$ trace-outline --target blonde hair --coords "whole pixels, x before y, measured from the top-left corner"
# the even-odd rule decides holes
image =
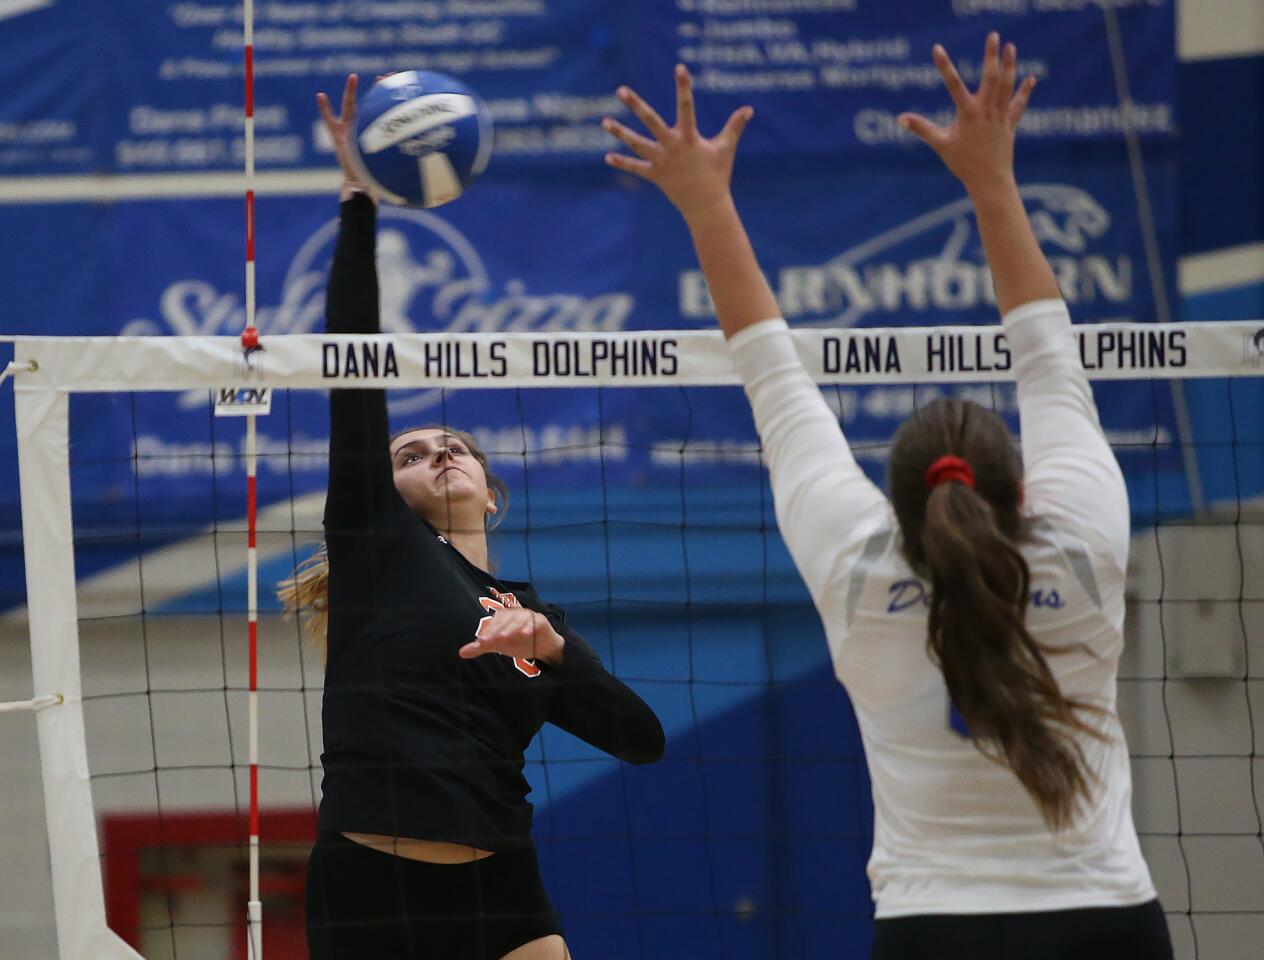
[[[326,544],[321,543],[313,554],[297,565],[291,577],[277,583],[276,595],[284,607],[283,619],[287,621],[300,619],[304,637],[327,654],[329,578],[329,562]],[[492,472],[487,457],[470,433],[442,425],[426,425],[406,428],[392,435],[389,443],[408,433],[429,429],[438,429],[461,440],[483,468],[488,486],[495,494],[498,510],[485,521],[488,530],[493,529],[503,521],[508,506],[509,492],[505,482]]]
[[[286,622],[300,617],[304,638],[320,647],[326,644],[328,620],[329,564],[326,545],[322,542],[315,552],[295,568],[293,575],[277,584],[276,595],[285,608],[283,616]]]

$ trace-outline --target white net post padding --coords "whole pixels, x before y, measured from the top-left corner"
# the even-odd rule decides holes
[[[60,698],[58,705],[36,712],[59,953],[63,960],[126,960],[141,957],[107,926],[83,718],[68,449],[69,394],[42,384],[38,369],[23,371],[16,383],[15,405],[34,699]],[[17,361],[33,359],[26,345],[17,345]]]

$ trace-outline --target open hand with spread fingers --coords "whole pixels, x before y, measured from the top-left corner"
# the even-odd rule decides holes
[[[669,127],[659,114],[628,86],[620,87],[616,95],[635,115],[651,136],[647,137],[610,118],[603,119],[602,128],[635,154],[608,153],[604,159],[610,166],[636,175],[658,186],[687,219],[727,199],[735,154],[740,137],[754,112],[748,105],[735,110],[718,134],[708,139],[698,132],[689,71],[679,63],[675,69],[677,112],[675,124]]]
[[[482,621],[475,640],[462,646],[458,652],[462,658],[471,659],[490,653],[498,653],[514,658],[539,660],[548,663],[557,663],[562,660],[565,641],[544,615],[524,607],[499,610]]]
[[[365,192],[376,202],[378,198],[359,166],[353,142],[356,135],[356,93],[358,85],[358,77],[354,72],[347,76],[339,116],[333,114],[329,98],[324,92],[317,92],[316,99],[320,114],[332,141],[336,158],[343,173],[344,181],[342,193],[344,201],[351,192]]]
[[[941,127],[919,114],[904,113],[899,116],[899,124],[931,146],[955,176],[971,191],[999,180],[1013,181],[1013,150],[1016,131],[1036,81],[1030,75],[1016,88],[1017,63],[1015,44],[1007,43],[1002,51],[999,35],[994,31],[986,38],[981,82],[974,94],[969,91],[945,49],[936,44],[931,55],[956,108],[956,117],[947,127]]]

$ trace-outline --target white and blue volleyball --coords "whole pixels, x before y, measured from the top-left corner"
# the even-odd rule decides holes
[[[424,71],[404,71],[386,76],[372,86],[358,107],[358,149],[365,171],[388,202],[411,207],[435,207],[458,198],[487,165],[492,149],[492,124],[485,105],[469,87],[448,75]]]

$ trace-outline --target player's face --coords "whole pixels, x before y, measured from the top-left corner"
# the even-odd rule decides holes
[[[428,428],[407,433],[397,437],[390,448],[395,486],[400,495],[413,511],[439,528],[452,529],[468,525],[472,529],[482,530],[484,515],[495,512],[494,493],[489,490],[483,466],[461,439],[440,429]]]

